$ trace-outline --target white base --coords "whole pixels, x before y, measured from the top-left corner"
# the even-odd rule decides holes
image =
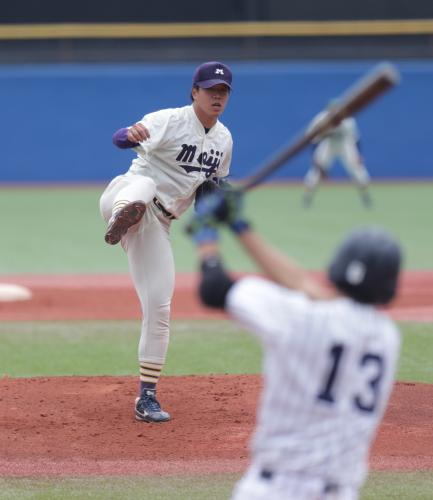
[[[25,287],[20,285],[12,284],[0,283],[0,302],[4,302],[21,301],[28,300],[32,298],[32,293],[29,289]]]

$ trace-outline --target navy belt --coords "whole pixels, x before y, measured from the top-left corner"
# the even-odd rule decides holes
[[[160,201],[155,197],[154,196],[153,201],[154,205],[162,212],[165,217],[171,220],[174,219],[176,219],[176,217],[168,211],[167,211]]]

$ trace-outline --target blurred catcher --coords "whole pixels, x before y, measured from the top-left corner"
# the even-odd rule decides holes
[[[197,211],[189,227],[189,233],[197,246],[201,272],[199,295],[206,305],[222,309],[260,340],[264,354],[263,370],[264,384],[254,437],[251,446],[252,458],[250,467],[233,492],[233,500],[355,500],[367,475],[369,448],[385,410],[393,385],[400,345],[397,327],[376,307],[391,303],[397,290],[401,256],[399,244],[386,232],[377,228],[364,228],[352,231],[336,251],[327,272],[328,284],[318,281],[293,261],[273,248],[254,232],[242,215],[242,195],[241,191],[223,190],[204,197],[198,204]],[[264,272],[267,278],[250,276],[235,280],[225,271],[218,250],[218,224],[228,225],[242,247]]]

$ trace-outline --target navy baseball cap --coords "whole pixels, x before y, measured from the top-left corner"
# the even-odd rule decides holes
[[[210,61],[202,64],[196,69],[193,78],[193,85],[207,89],[219,84],[225,84],[232,90],[232,73],[228,66],[216,61]]]

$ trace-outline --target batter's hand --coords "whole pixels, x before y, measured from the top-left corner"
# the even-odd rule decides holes
[[[137,143],[148,140],[150,138],[150,134],[148,129],[142,124],[141,123],[137,123],[133,125],[128,129],[127,137],[130,142]]]
[[[225,224],[231,228],[235,233],[239,234],[248,228],[249,224],[245,221],[241,213],[243,202],[243,192],[240,190],[230,188],[219,190],[202,197],[197,204],[195,213],[190,223],[186,229],[189,234],[193,234],[199,227],[205,225],[210,226],[214,226],[220,223]]]
[[[197,214],[209,215],[215,218],[218,222],[230,226],[238,220],[243,218],[242,214],[243,202],[243,191],[232,187],[230,185],[212,193],[206,197],[204,197],[202,203],[200,199],[196,210]]]

